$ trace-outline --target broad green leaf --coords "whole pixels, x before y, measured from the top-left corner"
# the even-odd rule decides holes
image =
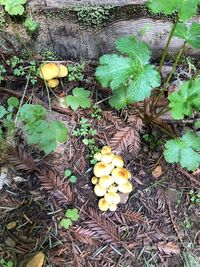
[[[47,111],[46,113],[45,107],[44,109],[41,105],[25,104],[21,107],[20,112],[20,119],[24,122],[29,124],[33,123],[38,120],[43,119],[45,118]]]
[[[67,177],[71,176],[72,173],[70,169],[66,169],[64,173],[65,177]]]
[[[5,110],[4,106],[0,106],[0,119],[1,119],[8,113],[6,109]]]
[[[117,90],[113,91],[113,95],[109,100],[110,105],[116,109],[118,110],[124,108],[130,103],[127,95],[126,89],[123,87]]]
[[[145,42],[138,41],[134,36],[128,36],[130,37],[125,37],[119,38],[116,42],[116,46],[117,50],[123,54],[124,54],[131,57],[132,58],[137,60],[143,64],[147,64],[149,62],[151,55],[151,53],[148,46]]]
[[[91,92],[88,90],[83,89],[85,88],[74,88],[73,91],[73,95],[76,97],[85,97],[86,98],[90,96]]]
[[[189,44],[193,47],[199,49],[200,47],[200,24],[193,22],[191,26],[189,27],[182,23],[180,23],[178,24],[174,34],[176,36],[183,39]]]
[[[159,86],[160,84],[160,76],[153,66],[148,64],[149,65],[145,65],[141,70],[138,70],[138,74],[136,74],[135,78],[129,81],[129,86],[128,84],[127,92],[129,96],[129,99],[133,102],[142,101],[146,98],[150,96],[152,88],[155,88]]]
[[[96,68],[96,72],[95,74],[98,81],[100,81],[103,87],[111,87],[112,91],[117,89],[127,81],[127,80],[133,73],[135,65],[134,61],[130,58],[123,57],[116,54],[111,54],[113,55],[105,55],[100,58],[100,66]]]
[[[5,10],[11,15],[21,15],[23,14],[25,10],[23,6],[26,2],[26,0],[5,0],[7,1],[3,1],[3,3],[5,6]]]
[[[66,97],[65,100],[66,105],[71,107],[74,111],[78,109],[79,107],[79,100],[73,96],[71,95],[70,95]]]
[[[77,221],[79,218],[78,210],[75,208],[73,209],[67,209],[66,213],[65,214],[66,217],[69,218],[74,221]]]
[[[80,107],[85,108],[89,108],[91,105],[91,99],[89,97],[91,93],[89,90],[85,90],[84,88],[74,88],[72,92],[73,94],[66,97],[65,100],[66,105],[71,107],[74,111],[78,109]]]
[[[177,92],[172,93],[168,98],[170,102],[169,106],[171,109],[172,114],[173,118],[178,119],[183,119],[185,115],[190,116],[192,115],[193,110],[200,110],[200,78],[193,80],[184,82],[181,86],[179,91]]]
[[[191,132],[187,132],[182,138],[167,141],[165,145],[164,156],[166,160],[170,163],[180,163],[180,164],[183,168],[187,168],[189,171],[193,171],[197,169],[200,163],[200,154],[195,151],[200,151],[200,137],[195,134]]]
[[[195,15],[196,14],[198,5],[200,2],[199,0],[165,0],[167,1],[161,0],[149,0],[148,2],[148,6],[150,10],[154,13],[163,13],[167,15],[170,15],[176,12],[178,12],[178,14],[180,18],[180,20],[185,21],[189,19]]]
[[[53,131],[54,132],[56,141],[61,142],[59,143],[64,143],[67,139],[67,132],[68,132],[66,127],[64,123],[60,121],[52,121],[49,126],[51,131]]]
[[[62,219],[60,223],[60,226],[66,229],[69,229],[72,224],[72,220],[70,219]]]
[[[8,105],[14,107],[18,107],[19,106],[19,102],[18,98],[14,97],[10,97],[7,101]]]

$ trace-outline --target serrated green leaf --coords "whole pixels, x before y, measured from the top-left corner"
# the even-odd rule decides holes
[[[200,47],[200,24],[193,22],[191,26],[189,27],[182,23],[179,23],[176,28],[174,35],[185,40],[185,41],[193,47],[199,49]]]
[[[69,177],[72,173],[70,169],[66,169],[64,173],[65,177]]]
[[[79,102],[77,98],[71,95],[70,95],[66,97],[65,100],[66,105],[71,107],[74,111],[78,109],[79,107]]]
[[[73,89],[73,95],[76,97],[81,97],[88,98],[90,96],[91,92],[88,90],[83,89],[85,88],[77,88],[79,87]]]
[[[199,0],[169,0],[165,1],[161,0],[149,0],[148,2],[148,6],[150,10],[154,13],[163,13],[167,15],[170,15],[176,12],[178,12],[178,14],[180,18],[180,20],[185,21],[189,19],[195,15],[197,11],[197,7],[200,2]]]
[[[45,107],[44,109],[41,105],[25,104],[21,107],[20,112],[20,119],[24,122],[29,124],[33,123],[38,120],[44,119],[46,115],[47,111],[46,113]]]
[[[173,140],[169,140],[165,145],[164,156],[166,160],[170,163],[180,163],[180,164],[183,168],[187,168],[189,171],[193,171],[197,169],[200,163],[200,155],[194,150],[200,150],[200,137],[193,133],[189,132],[188,132],[181,138]]]
[[[148,46],[145,42],[138,41],[134,36],[128,36],[130,37],[125,37],[119,38],[116,42],[116,46],[117,50],[123,54],[130,56],[132,58],[137,60],[141,62],[141,64],[146,64],[149,62],[151,55],[151,53]]]
[[[9,97],[11,98],[8,98],[7,102],[9,106],[14,107],[18,107],[19,106],[19,102],[18,98],[14,97]]]
[[[1,119],[8,113],[6,109],[5,110],[4,106],[0,106],[0,119]]]
[[[70,106],[74,111],[78,109],[80,107],[85,108],[89,108],[91,105],[91,99],[89,97],[91,93],[89,90],[85,90],[84,88],[74,88],[72,92],[73,94],[66,97],[65,100],[66,105]]]
[[[75,208],[73,209],[67,209],[66,213],[65,214],[66,217],[69,218],[74,221],[77,221],[79,218],[78,210]]]
[[[57,141],[61,143],[64,143],[67,139],[67,132],[68,132],[66,127],[64,123],[60,121],[54,121],[50,122],[50,123],[49,127],[51,131],[54,131],[55,135],[56,142]]]
[[[110,105],[118,110],[119,110],[126,107],[129,103],[129,101],[126,91],[127,90],[123,87],[117,90],[113,91],[113,95],[109,100]]]
[[[111,87],[112,90],[115,90],[122,86],[133,73],[135,65],[133,60],[132,59],[123,57],[116,54],[111,54],[113,55],[105,55],[100,58],[100,63],[101,65],[97,67],[96,72],[95,74],[98,81],[100,81],[103,87]]]
[[[60,226],[66,229],[67,229],[71,228],[69,227],[72,226],[72,220],[70,219],[62,219],[60,222]]]
[[[174,119],[183,119],[185,115],[190,116],[192,115],[193,110],[200,110],[200,78],[193,80],[184,82],[181,86],[179,91],[177,92],[172,93],[168,98],[170,102],[169,106],[171,109],[172,115]]]

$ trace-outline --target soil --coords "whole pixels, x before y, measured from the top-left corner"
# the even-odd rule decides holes
[[[110,266],[123,267],[161,266],[165,267],[198,266],[200,242],[200,209],[199,204],[191,202],[190,190],[199,193],[200,172],[190,173],[186,172],[176,165],[170,165],[162,157],[163,143],[157,141],[162,138],[167,139],[166,135],[154,127],[148,128],[141,125],[139,130],[132,108],[119,113],[112,110],[105,99],[109,96],[109,91],[101,88],[94,79],[94,72],[95,64],[90,64],[85,67],[83,82],[70,82],[64,79],[64,87],[57,90],[55,94],[60,95],[68,93],[77,85],[91,90],[94,104],[99,102],[99,106],[102,110],[100,120],[92,118],[92,109],[72,111],[70,108],[66,109],[58,108],[56,100],[52,94],[52,116],[65,122],[69,129],[69,138],[67,143],[58,146],[55,152],[47,156],[41,153],[36,146],[27,145],[25,136],[21,129],[17,130],[15,138],[15,148],[10,149],[6,159],[2,157],[0,166],[7,166],[9,170],[10,184],[4,186],[0,193],[0,258],[7,259],[13,259],[15,266],[26,266],[26,262],[38,251],[43,251],[45,255],[45,261],[44,266],[63,267],[89,266],[94,267],[106,267]],[[95,139],[96,145],[101,147],[112,143],[113,136],[126,127],[132,127],[135,131],[135,138],[139,138],[134,148],[126,147],[119,153],[124,157],[125,165],[133,174],[132,181],[134,188],[128,199],[124,199],[124,204],[120,204],[116,212],[100,212],[98,208],[98,200],[93,191],[93,185],[91,184],[92,170],[88,157],[89,151],[80,138],[75,138],[72,134],[73,129],[80,126],[80,117],[87,118],[97,132]],[[9,95],[22,96],[25,83],[24,79],[10,77],[10,81],[3,83],[0,92],[0,103],[4,104]],[[61,228],[59,224],[67,208],[78,208],[80,219],[68,230]],[[47,96],[41,80],[35,87],[33,102],[48,106]],[[77,183],[70,184],[64,176],[65,168],[70,168],[77,177]],[[151,135],[153,130],[155,135],[150,143],[138,136]],[[30,96],[34,89],[30,85],[27,90],[26,97]],[[191,265],[186,265],[186,257],[191,257]],[[14,222],[14,227],[10,230],[9,223]],[[158,176],[153,171],[159,166]],[[178,126],[174,125],[176,131],[181,132]],[[20,176],[22,180],[13,179]]]

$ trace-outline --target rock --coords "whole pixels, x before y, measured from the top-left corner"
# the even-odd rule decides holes
[[[38,253],[32,257],[32,258],[26,265],[26,267],[42,267],[44,262],[45,256],[43,252],[40,252]]]

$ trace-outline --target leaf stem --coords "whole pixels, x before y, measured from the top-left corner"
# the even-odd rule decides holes
[[[175,22],[170,33],[168,40],[163,53],[162,56],[160,63],[159,69],[158,70],[160,74],[162,69],[162,68],[164,64],[165,58],[166,58],[169,46],[169,45],[174,34],[176,28],[179,21],[179,17],[177,14]]]

